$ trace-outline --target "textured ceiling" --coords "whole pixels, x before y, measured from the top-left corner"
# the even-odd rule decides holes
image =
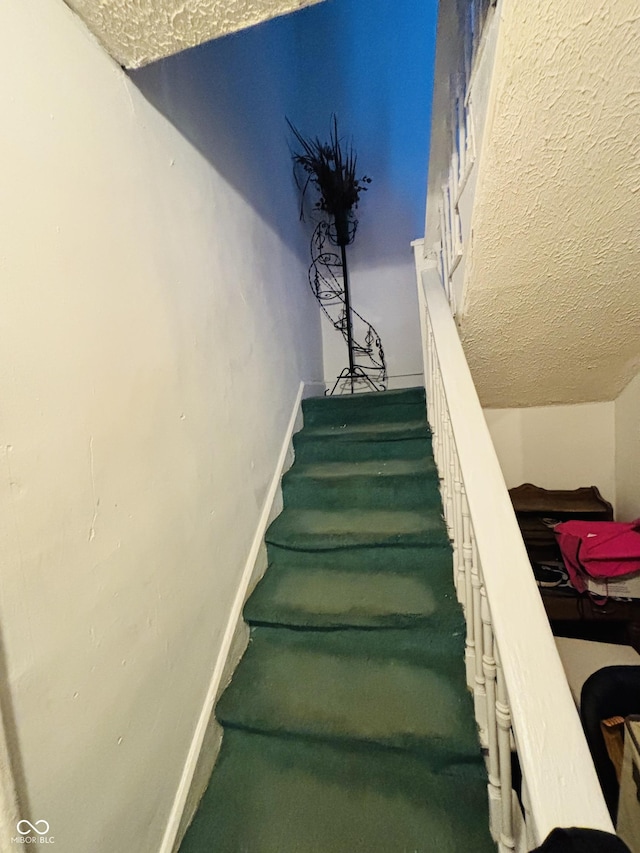
[[[465,348],[483,404],[498,407],[612,400],[640,368],[640,3],[636,0],[585,0],[511,0],[505,3],[475,199],[471,240],[465,273],[467,293],[460,323]]]
[[[317,0],[65,0],[68,4],[83,20],[113,58],[126,68],[133,69],[218,37],[321,1]]]

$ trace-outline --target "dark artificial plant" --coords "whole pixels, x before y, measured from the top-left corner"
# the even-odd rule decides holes
[[[340,320],[333,324],[345,334],[348,349],[349,367],[342,371],[333,390],[341,383],[349,387],[353,394],[355,384],[363,383],[377,391],[377,387],[361,366],[355,364],[354,349],[364,354],[369,352],[368,348],[354,344],[347,263],[345,247],[353,241],[357,223],[352,213],[358,206],[361,194],[366,191],[371,180],[367,175],[359,177],[357,171],[357,156],[351,143],[344,144],[339,137],[337,117],[333,114],[328,142],[323,142],[317,137],[304,137],[296,127],[287,119],[288,126],[300,147],[298,151],[291,151],[296,183],[301,192],[300,217],[304,221],[305,202],[310,189],[316,197],[313,207],[327,216],[330,221],[327,231],[329,239],[340,247],[343,290],[339,297],[344,302],[344,313]],[[367,338],[379,340],[369,324]],[[380,345],[381,370],[387,374]],[[324,262],[328,256],[322,255]]]
[[[353,234],[349,224],[353,209],[358,207],[361,193],[367,190],[367,185],[372,181],[368,176],[356,177],[357,157],[351,143],[343,148],[338,132],[337,117],[333,114],[329,142],[324,144],[318,137],[304,137],[287,118],[288,125],[301,148],[300,152],[292,152],[293,161],[298,168],[295,172],[296,183],[301,191],[300,217],[304,220],[304,203],[310,186],[316,191],[318,196],[314,206],[318,210],[325,212],[334,220],[337,245],[344,246],[353,240]]]

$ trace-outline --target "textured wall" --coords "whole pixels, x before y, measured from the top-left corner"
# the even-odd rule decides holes
[[[137,68],[204,42],[321,1],[317,0],[100,0],[65,0],[79,15],[111,55],[125,68]]]
[[[151,106],[60,0],[4,0],[0,5],[0,97],[3,107],[0,263],[3,296],[0,317],[0,566],[0,700],[9,717],[26,815],[48,821],[58,850],[69,853],[157,853],[164,831],[301,378],[320,374],[321,348],[317,308],[304,281],[307,266],[235,186],[264,169],[282,189],[271,205],[283,219],[298,207],[287,160],[273,159],[264,145],[262,162],[226,158],[224,176]],[[282,138],[281,118],[255,114],[263,137]],[[278,96],[267,72],[262,76],[265,100]]]
[[[498,407],[613,400],[637,371],[640,360],[640,243],[638,227],[640,220],[640,89],[638,71],[640,16],[637,0],[567,0],[561,4],[540,0],[512,0],[505,5],[479,175],[466,274],[467,296],[461,323],[464,345],[484,405]]]

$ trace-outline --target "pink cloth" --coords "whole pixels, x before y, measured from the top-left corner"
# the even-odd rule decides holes
[[[640,519],[627,523],[618,522],[573,520],[557,524],[554,529],[565,564],[573,586],[580,591],[586,591],[585,573],[596,579],[611,578],[640,572]]]

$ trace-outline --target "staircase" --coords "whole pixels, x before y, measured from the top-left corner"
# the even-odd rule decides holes
[[[463,667],[464,623],[453,589],[451,550],[442,516],[437,472],[432,458],[423,389],[304,400],[304,427],[295,437],[295,463],[283,480],[284,510],[267,531],[269,570],[245,606],[244,617],[251,627],[251,643],[215,712],[225,731],[221,751],[206,794],[181,847],[181,853],[458,853],[496,850],[488,831],[487,783]]]

